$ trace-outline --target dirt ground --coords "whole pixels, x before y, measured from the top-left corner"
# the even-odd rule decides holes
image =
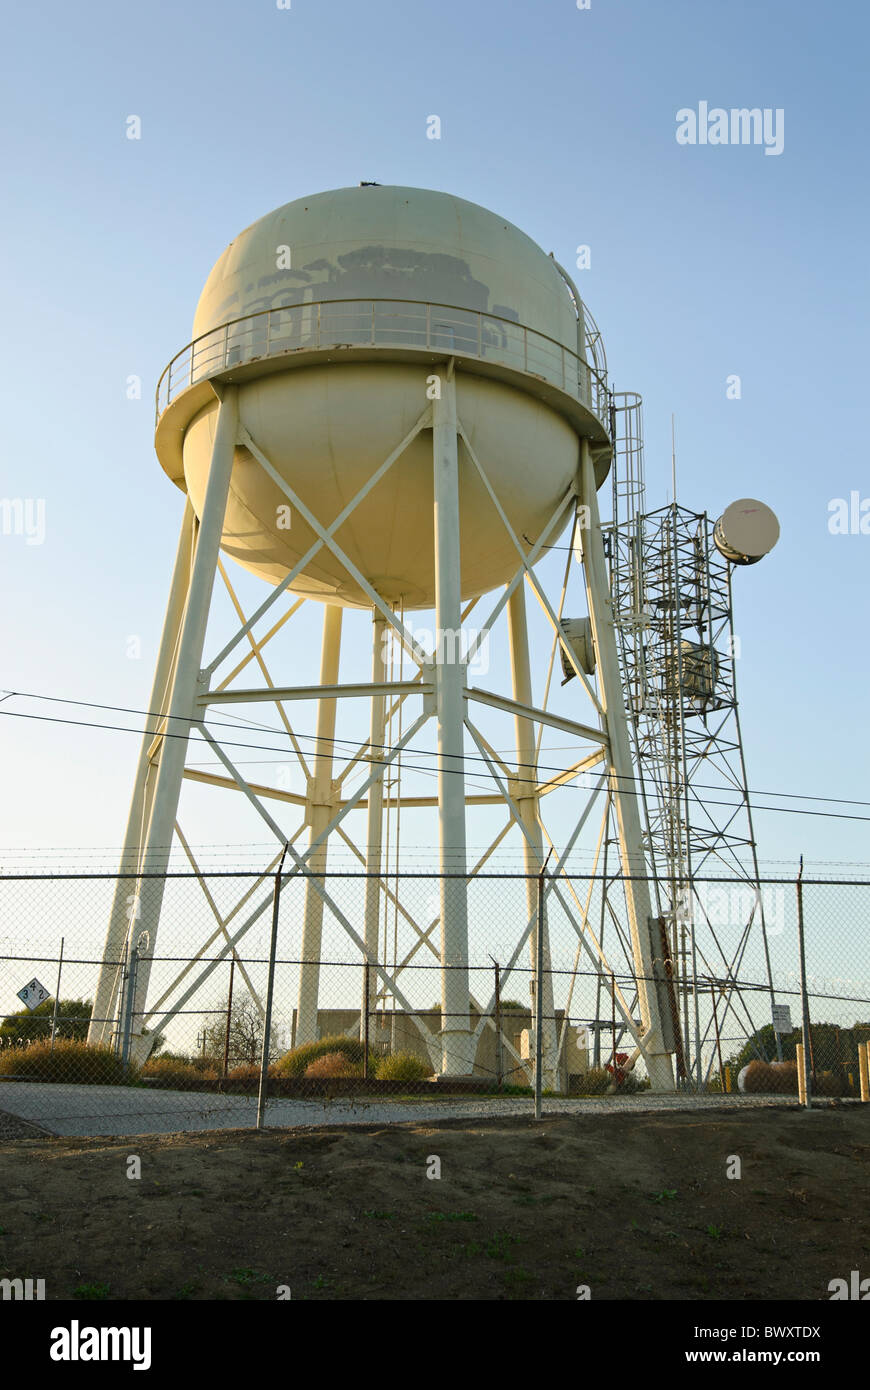
[[[828,1282],[855,1269],[870,1276],[870,1107],[835,1107],[807,1113],[785,1104],[781,1109],[732,1112],[562,1116],[543,1121],[508,1119],[262,1132],[229,1131],[126,1140],[0,1137],[0,1277],[45,1277],[47,1299],[271,1300],[282,1297],[326,1300],[574,1300],[582,1284],[596,1300],[829,1299]],[[141,1158],[141,1178],[127,1177],[130,1155]],[[740,1158],[742,1176],[728,1178],[729,1156]]]

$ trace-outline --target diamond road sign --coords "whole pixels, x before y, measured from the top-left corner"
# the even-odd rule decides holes
[[[17,992],[17,996],[25,1005],[29,1009],[34,1009],[50,997],[48,990],[35,978],[22,989]]]

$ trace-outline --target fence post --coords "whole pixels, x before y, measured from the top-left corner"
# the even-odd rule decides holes
[[[722,1057],[720,1032],[718,1022],[715,992],[715,984],[713,978],[710,976],[710,987],[715,1033],[720,1075],[720,1079],[723,1095],[725,1091],[725,1074]]]
[[[798,925],[802,1014],[802,1043],[798,1068],[799,1088],[803,1072],[803,1104],[810,1109],[812,1104],[812,1042],[808,995],[806,983],[805,947],[802,890],[803,855],[801,855],[797,885]]]
[[[230,1046],[231,1014],[232,1008],[234,977],[234,971],[236,956],[235,950],[233,948],[231,959],[231,965],[228,992],[228,1002],[223,1067],[223,1077],[226,1078],[228,1073],[229,1050]]]
[[[129,960],[130,943],[128,938],[124,944],[123,957],[119,964],[120,982],[114,1002],[113,1016],[111,1020],[110,1045],[115,1056],[120,1058],[122,1041],[124,1008],[124,992]]]
[[[616,1058],[617,1043],[616,1034],[615,984],[615,974],[611,970],[610,987],[612,1009],[611,1007],[612,1043],[612,1059],[611,1063],[612,1073],[612,1081],[616,1084],[616,1069],[617,1065]]]
[[[860,1082],[860,1097],[862,1102],[870,1102],[870,1044],[858,1043],[858,1051]]]
[[[500,968],[498,962],[493,959],[495,981],[494,996],[494,1005],[496,1040],[496,1085],[500,1089],[502,1084],[503,1074],[502,1035],[500,989]]]
[[[535,1070],[535,1119],[539,1121],[542,1117],[542,1077],[543,1055],[543,981],[545,928],[544,923],[544,880],[547,866],[552,850],[549,850],[538,877],[538,897],[536,959],[535,1001],[536,1030],[535,1045],[536,1049]]]
[[[256,1123],[257,1130],[262,1129],[266,1097],[270,1041],[272,1008],[277,939],[282,871],[289,843],[285,843],[275,881],[269,963],[259,1084]]]
[[[801,1043],[796,1043],[796,1050],[797,1075],[798,1087],[798,1097],[800,1105],[809,1105],[807,1087],[807,1073],[805,1061],[805,1046]]]
[[[366,1080],[369,1076],[369,1034],[370,1020],[369,999],[370,977],[370,963],[367,957],[364,962],[364,980],[363,1003],[364,1014],[363,1037],[364,1044],[363,1075]]]
[[[133,1011],[136,988],[136,980],[139,957],[137,946],[132,946],[129,952],[124,999],[122,1030],[121,1060],[124,1070],[128,1070],[131,1038]]]
[[[55,1039],[61,980],[61,975],[64,950],[64,938],[61,938],[58,967],[54,1005],[52,1017],[50,1040],[50,1052],[53,1048]]]

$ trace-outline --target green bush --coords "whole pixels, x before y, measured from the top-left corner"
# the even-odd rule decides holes
[[[50,998],[33,1009],[23,1009],[9,1016],[0,1026],[0,1038],[8,1038],[23,1045],[43,1038],[50,1039],[51,1025],[55,1009],[54,999]],[[92,1001],[62,999],[58,1002],[55,1041],[60,1038],[82,1040],[86,1038],[93,1007]]]
[[[309,1066],[320,1057],[333,1053],[340,1053],[351,1062],[362,1064],[364,1060],[364,1044],[358,1040],[342,1035],[338,1035],[295,1047],[285,1054],[275,1062],[272,1071],[277,1076],[304,1076]],[[370,1062],[373,1066],[375,1058],[370,1058]]]
[[[132,1083],[138,1077],[138,1069],[132,1062],[126,1072],[120,1060],[110,1048],[93,1046],[74,1040],[56,1040],[52,1050],[49,1042],[37,1042],[22,1048],[4,1048],[0,1054],[0,1073],[50,1083],[101,1084],[107,1085]]]
[[[376,1076],[378,1080],[410,1081],[425,1080],[433,1075],[432,1065],[414,1053],[405,1051],[395,1053],[382,1058],[378,1064]]]

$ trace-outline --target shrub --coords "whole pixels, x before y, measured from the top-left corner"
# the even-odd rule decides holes
[[[163,1087],[185,1089],[195,1088],[205,1080],[213,1080],[217,1078],[218,1072],[213,1063],[208,1066],[204,1066],[171,1056],[148,1059],[142,1068],[141,1075]]]
[[[613,1084],[613,1079],[609,1071],[603,1067],[594,1067],[579,1076],[576,1084],[577,1092],[581,1094],[594,1095],[606,1093]]]
[[[0,1073],[52,1083],[97,1084],[130,1084],[138,1075],[138,1069],[132,1062],[126,1071],[117,1055],[108,1047],[89,1046],[80,1040],[55,1040],[53,1051],[48,1041],[41,1041],[22,1048],[5,1048],[0,1056]]]
[[[766,1063],[757,1060],[748,1065],[745,1071],[743,1087],[746,1093],[759,1093],[770,1092],[782,1094],[798,1095],[797,1063],[793,1061]],[[812,1094],[822,1097],[840,1097],[846,1093],[846,1086],[843,1078],[834,1071],[816,1071],[815,1079],[811,1083]]]
[[[433,1075],[433,1069],[430,1063],[412,1052],[405,1051],[395,1053],[382,1058],[378,1064],[376,1076],[380,1080],[409,1081],[425,1080]]]
[[[223,1054],[219,1058],[215,1056],[204,1056],[198,1053],[193,1055],[169,1052],[161,1052],[159,1056],[152,1052],[147,1064],[149,1066],[154,1062],[165,1062],[170,1061],[179,1065],[190,1068],[197,1072],[212,1073],[223,1068]]]
[[[648,1076],[638,1076],[635,1071],[625,1072],[623,1080],[618,1089],[620,1093],[629,1094],[635,1094],[650,1089],[651,1084]]]
[[[355,1062],[342,1052],[331,1052],[322,1055],[310,1063],[306,1069],[305,1074],[306,1078],[321,1078],[363,1076],[363,1061]]]
[[[781,1063],[767,1063],[757,1059],[748,1064],[743,1071],[743,1089],[745,1093],[752,1094],[770,1093],[798,1095],[797,1064],[793,1061],[785,1061]]]
[[[243,1063],[229,1069],[227,1075],[230,1080],[259,1085],[260,1067],[252,1063]],[[274,1070],[271,1066],[266,1074],[270,1076],[274,1074]]]
[[[844,1077],[832,1071],[817,1072],[812,1088],[814,1094],[825,1097],[842,1097],[848,1092]]]
[[[342,1035],[338,1035],[295,1047],[285,1054],[274,1063],[273,1071],[276,1076],[303,1076],[312,1062],[324,1055],[340,1053],[348,1058],[351,1062],[362,1063],[364,1059],[364,1044],[358,1040]]]

